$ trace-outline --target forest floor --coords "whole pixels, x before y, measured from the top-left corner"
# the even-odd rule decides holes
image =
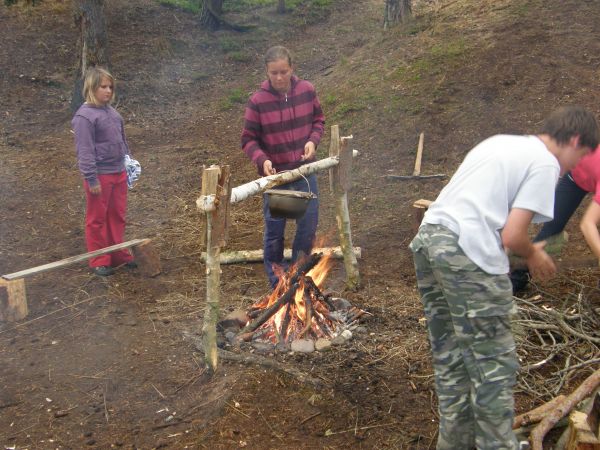
[[[503,132],[533,133],[555,106],[576,103],[600,113],[600,9],[593,0],[435,0],[414,2],[415,19],[405,25],[382,31],[383,2],[374,0],[335,0],[332,8],[314,12],[301,8],[281,16],[271,7],[229,14],[228,19],[253,26],[248,32],[203,32],[195,15],[146,0],[108,0],[106,8],[111,68],[117,79],[118,109],[125,119],[129,146],[143,167],[142,177],[129,196],[127,238],[151,238],[160,254],[163,273],[153,279],[122,270],[110,278],[94,277],[84,263],[26,278],[29,317],[19,322],[0,324],[0,446],[13,449],[149,448],[323,448],[434,449],[438,418],[428,346],[408,245],[414,234],[413,201],[422,198],[433,200],[448,178],[398,181],[384,175],[412,173],[419,132],[425,134],[422,174],[452,174],[468,150],[484,137]],[[337,261],[326,288],[369,312],[352,341],[326,352],[273,354],[266,356],[322,381],[319,387],[267,367],[222,361],[216,374],[208,378],[196,342],[200,335],[205,299],[205,268],[201,261],[202,216],[195,206],[203,164],[229,164],[234,187],[257,177],[239,146],[245,101],[264,77],[261,57],[267,47],[280,43],[291,48],[296,58],[298,75],[315,83],[327,118],[327,130],[318,152],[326,157],[331,125],[339,124],[342,135],[353,135],[352,146],[358,150],[349,200],[354,245],[363,249],[359,265],[362,287],[355,291],[345,290],[343,265]],[[84,253],[84,194],[75,161],[69,104],[77,65],[78,33],[68,1],[48,0],[34,6],[0,6],[0,212],[0,273],[4,274]],[[247,308],[269,291],[262,263],[223,266],[221,299],[222,313]],[[529,288],[524,297],[539,295],[549,306],[560,306],[595,291],[598,268],[564,270],[555,281]],[[261,199],[257,196],[233,207],[227,250],[254,250],[262,247]],[[321,190],[319,235],[324,245],[337,245],[333,200],[325,173],[319,176]],[[590,256],[574,219],[565,256]],[[517,389],[517,412],[526,411],[551,397]],[[560,387],[563,393],[571,392],[591,368],[584,367]],[[565,361],[558,358],[540,371],[538,380],[564,366]]]

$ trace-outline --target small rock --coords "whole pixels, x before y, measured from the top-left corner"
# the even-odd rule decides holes
[[[315,343],[315,349],[318,351],[323,351],[327,349],[332,345],[330,340],[323,338],[319,338]]]
[[[358,334],[366,334],[367,332],[368,331],[366,327],[362,326],[357,326],[354,330],[355,333]]]
[[[332,302],[337,310],[343,310],[345,311],[350,309],[352,304],[345,299],[336,297],[331,299]]]
[[[273,351],[275,346],[274,345],[270,343],[258,342],[252,342],[252,346],[256,351],[257,353],[262,354],[267,354]]]
[[[242,327],[246,325],[250,319],[245,311],[241,310],[234,310],[227,315],[224,320],[232,320],[237,322],[240,327]]]
[[[315,342],[309,339],[296,339],[291,344],[291,349],[293,352],[308,353],[314,352],[315,348]]]
[[[344,339],[348,341],[348,340],[352,339],[352,332],[349,330],[344,330],[341,334],[341,335]]]
[[[233,345],[235,344],[237,334],[235,332],[229,331],[225,333],[225,337],[230,344]]]
[[[343,345],[347,341],[342,335],[338,335],[331,340],[331,345],[336,346]]]

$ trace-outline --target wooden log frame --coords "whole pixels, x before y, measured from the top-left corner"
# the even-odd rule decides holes
[[[25,318],[28,314],[25,282],[24,278],[84,261],[96,256],[107,254],[119,250],[131,248],[133,252],[141,274],[152,277],[160,274],[161,270],[159,256],[151,244],[151,239],[135,239],[94,251],[74,256],[57,261],[1,276],[0,281],[0,321],[14,322]]]
[[[218,353],[216,341],[216,325],[218,320],[220,300],[220,249],[226,243],[228,223],[230,188],[230,166],[212,166],[208,168],[203,168],[201,196],[213,196],[215,209],[205,211],[206,229],[206,274],[207,280],[205,314],[204,314],[202,330],[205,361],[212,374],[216,371],[218,362]]]
[[[198,208],[205,213],[206,227],[205,241],[207,250],[205,255],[207,283],[206,294],[206,308],[203,323],[203,337],[205,361],[209,370],[214,373],[217,368],[218,351],[216,344],[216,328],[219,311],[221,247],[225,245],[228,230],[229,212],[230,205],[238,202],[275,186],[285,184],[324,169],[340,166],[334,173],[335,177],[332,183],[336,197],[337,219],[347,276],[347,285],[355,289],[360,283],[357,260],[352,244],[347,199],[347,191],[350,186],[351,165],[353,157],[358,155],[358,151],[349,149],[347,143],[353,137],[339,138],[339,128],[336,124],[332,129],[330,157],[304,165],[296,169],[261,178],[232,189],[230,187],[230,173],[229,166],[212,166],[203,170],[201,195],[196,202]]]
[[[353,250],[347,193],[351,186],[352,155],[351,155],[347,144],[353,137],[340,138],[338,125],[331,126],[330,157],[339,157],[339,165],[335,166],[330,169],[330,184],[332,188],[335,199],[336,209],[336,219],[340,241],[340,245],[344,256],[344,264],[346,272],[346,286],[350,289],[357,289],[360,285],[360,277],[357,260]]]

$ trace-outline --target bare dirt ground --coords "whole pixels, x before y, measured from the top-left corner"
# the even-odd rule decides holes
[[[195,16],[145,0],[106,2],[112,69],[118,80],[118,109],[124,117],[130,146],[145,170],[139,184],[130,192],[127,238],[152,238],[160,252],[163,274],[151,279],[126,270],[104,280],[92,275],[83,263],[26,279],[30,316],[18,323],[0,323],[0,445],[20,449],[139,448],[434,448],[437,423],[429,350],[407,245],[413,235],[412,202],[419,198],[433,199],[445,180],[392,182],[383,175],[411,173],[418,134],[426,132],[423,174],[452,173],[468,149],[480,139],[499,132],[535,132],[543,117],[559,104],[578,103],[599,113],[600,9],[595,1],[556,0],[444,1],[415,2],[416,21],[384,33],[380,28],[383,5],[374,0],[337,1],[331,13],[316,19],[303,11],[281,17],[269,9],[233,17],[258,26],[246,33],[201,31]],[[273,355],[279,361],[323,381],[319,388],[264,367],[223,362],[214,378],[207,377],[193,339],[184,337],[200,333],[205,297],[205,274],[200,259],[201,216],[195,207],[202,165],[230,164],[234,186],[255,178],[255,173],[238,146],[245,100],[262,79],[261,54],[275,42],[289,46],[297,56],[299,74],[317,85],[329,124],[340,124],[343,135],[354,134],[353,147],[359,150],[350,202],[355,245],[362,247],[361,290],[345,292],[343,268],[338,264],[327,287],[373,314],[363,323],[367,330],[345,345],[325,353]],[[0,212],[0,273],[8,273],[85,252],[83,225],[84,196],[76,166],[70,124],[69,103],[77,59],[77,33],[68,1],[45,1],[35,7],[0,7]],[[225,266],[222,275],[222,312],[247,307],[268,291],[262,264]],[[262,222],[259,197],[233,207],[229,249],[244,250],[261,248]],[[539,289],[559,295],[596,286],[597,269],[569,271]],[[336,245],[333,206],[322,175],[320,232],[326,245]],[[590,255],[573,220],[566,255]],[[519,413],[542,401],[522,391],[516,395]],[[562,388],[569,393],[588,372],[584,370]],[[327,132],[319,152],[324,157],[330,141]]]

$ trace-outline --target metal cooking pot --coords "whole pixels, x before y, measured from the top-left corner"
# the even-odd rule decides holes
[[[297,219],[303,217],[307,209],[309,203],[311,199],[317,198],[317,196],[311,192],[296,191],[292,190],[269,189],[264,192],[268,195],[269,209],[272,217],[276,218]]]

